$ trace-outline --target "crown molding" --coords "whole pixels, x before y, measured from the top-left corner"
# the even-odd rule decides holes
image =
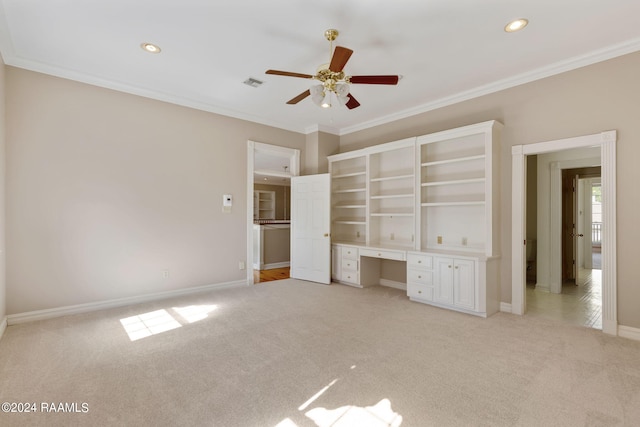
[[[341,129],[340,136],[349,134],[413,116],[500,91],[590,65],[635,52],[640,50],[640,37],[632,40],[568,59],[502,80],[482,86],[431,102],[359,124]]]
[[[253,115],[154,90],[132,86],[122,82],[108,80],[75,71],[17,57],[14,52],[8,32],[0,29],[0,46],[5,64],[11,66],[105,88],[143,97],[251,122],[307,135],[316,132],[324,132],[341,136],[400,120],[489,94],[604,61],[640,50],[640,38],[635,39],[575,57],[544,67],[430,102],[358,124],[341,128],[334,128],[318,124],[307,126],[269,120]]]

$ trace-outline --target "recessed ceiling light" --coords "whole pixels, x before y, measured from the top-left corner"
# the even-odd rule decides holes
[[[513,21],[507,24],[504,29],[507,32],[515,32],[521,30],[528,25],[528,20],[523,18],[521,18]]]
[[[141,48],[150,53],[154,53],[156,54],[161,52],[161,51],[160,47],[151,43],[142,43],[141,46]]]

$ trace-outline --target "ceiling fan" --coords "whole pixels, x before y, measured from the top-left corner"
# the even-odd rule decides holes
[[[316,104],[325,108],[331,107],[331,94],[335,94],[339,103],[351,110],[361,105],[350,93],[350,84],[367,84],[396,85],[399,79],[399,75],[382,75],[348,76],[342,71],[354,51],[338,45],[333,51],[333,42],[340,33],[335,29],[327,29],[324,34],[325,38],[330,42],[330,48],[332,52],[330,63],[319,66],[315,75],[267,69],[266,74],[278,75],[317,80],[322,84],[315,85],[288,101],[287,104],[293,105],[310,96]]]

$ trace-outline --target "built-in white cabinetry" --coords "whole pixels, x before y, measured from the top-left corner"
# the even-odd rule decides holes
[[[415,249],[430,251],[435,250],[460,251],[478,253],[494,256],[499,254],[498,221],[499,197],[499,152],[498,147],[501,124],[495,121],[478,124],[418,137],[416,145],[417,175],[417,185],[420,189],[417,226],[420,236],[419,246]]]
[[[332,229],[334,280],[358,286],[366,286],[379,280],[380,260],[406,261],[406,291],[411,300],[483,316],[497,312],[499,304],[498,260],[499,254],[499,138],[502,125],[495,120],[459,128],[383,144],[329,156],[329,170],[332,181]],[[343,256],[346,247],[357,257],[351,261]]]
[[[342,283],[355,286],[360,287],[358,247],[343,245],[332,245],[332,279]]]
[[[276,195],[275,191],[254,190],[254,212],[253,214],[254,220],[269,219],[275,219],[276,201]]]
[[[365,243],[367,231],[367,158],[364,154],[354,156],[345,156],[330,163],[332,210],[332,240],[359,243]]]
[[[350,152],[329,156],[329,168],[332,184],[332,241],[338,243],[401,247],[411,250],[415,244],[415,137]]]
[[[499,290],[497,258],[481,255],[475,256],[471,254],[436,252],[432,253],[418,252],[409,252],[407,256],[407,294],[411,300],[430,304],[485,317],[499,311]]]

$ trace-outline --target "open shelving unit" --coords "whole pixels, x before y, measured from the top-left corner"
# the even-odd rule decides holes
[[[332,235],[334,241],[347,241],[357,243],[365,243],[367,231],[367,206],[366,202],[367,192],[367,160],[365,155],[345,158],[332,163],[330,167],[332,190]]]
[[[416,151],[417,168],[420,168],[416,185],[420,187],[419,204],[420,213],[416,226],[420,231],[420,242],[418,250],[433,251],[452,251],[482,253],[488,256],[496,256],[498,244],[496,223],[498,203],[497,180],[499,153],[495,146],[498,140],[497,134],[502,126],[497,122],[493,121],[423,136],[417,138]]]

